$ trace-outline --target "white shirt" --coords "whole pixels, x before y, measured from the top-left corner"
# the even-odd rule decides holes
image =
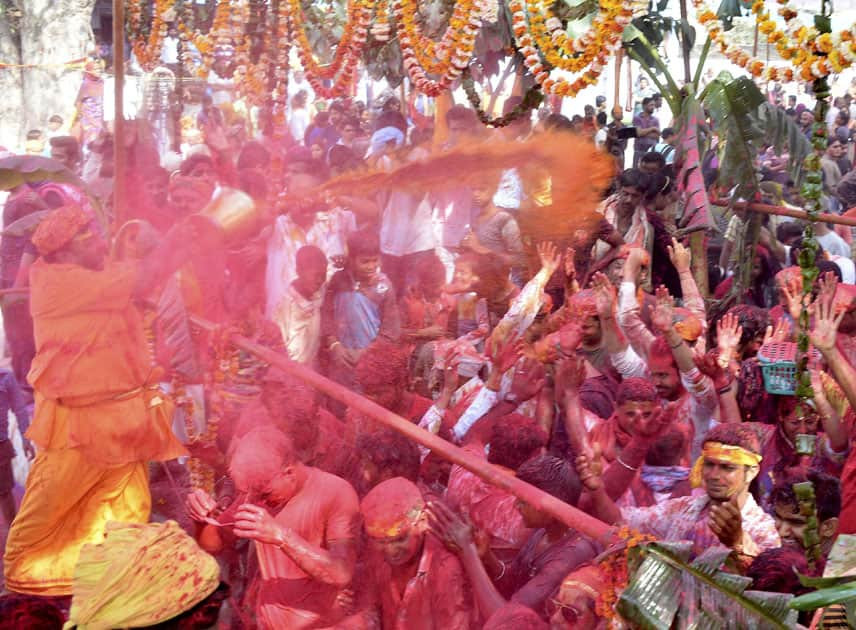
[[[850,248],[843,238],[831,230],[830,232],[822,236],[816,236],[816,238],[826,252],[832,256],[841,256],[847,258],[851,258],[851,253]]]
[[[382,253],[393,256],[401,256],[434,249],[436,245],[433,227],[433,208],[426,195],[418,197],[404,191],[392,190],[381,195],[381,204],[383,208],[380,231],[380,243]],[[417,148],[408,157],[409,162],[425,157],[429,154],[425,149]]]
[[[292,284],[288,289],[273,317],[273,321],[279,326],[290,358],[298,363],[310,365],[314,364],[320,346],[321,328],[321,307],[323,300],[324,292],[323,288],[313,296],[307,299],[296,290]]]
[[[309,123],[309,115],[307,110],[305,107],[292,110],[289,119],[289,130],[294,140],[299,144],[303,144],[305,133]]]
[[[165,64],[176,64],[179,62],[178,55],[178,49],[179,37],[168,37],[170,36],[164,38],[162,47],[162,51],[160,61]]]
[[[314,223],[305,231],[291,220],[288,215],[277,217],[267,248],[266,290],[266,316],[272,320],[296,277],[296,255],[298,250],[305,245],[315,245],[328,257],[328,280],[336,270],[332,262],[333,257],[345,256],[347,236],[356,230],[355,216],[349,211],[335,208],[329,211],[318,214]]]

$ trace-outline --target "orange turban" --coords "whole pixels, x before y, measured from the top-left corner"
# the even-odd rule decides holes
[[[83,210],[80,205],[70,204],[56,209],[51,213],[39,224],[32,237],[32,242],[41,256],[49,255],[61,249],[71,242],[91,221],[92,217]]]
[[[423,498],[419,489],[414,483],[402,477],[397,477],[383,482],[372,489],[363,499],[361,505],[361,512],[364,520],[367,533],[374,538],[389,538],[397,536],[409,526],[415,524],[421,516],[425,506]]]

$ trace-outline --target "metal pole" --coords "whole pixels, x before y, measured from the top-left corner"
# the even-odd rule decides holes
[[[113,216],[113,232],[115,233],[126,219],[125,178],[126,165],[125,160],[125,132],[123,102],[124,86],[124,0],[113,0],[113,45],[114,79],[114,122],[113,139],[114,161]]]

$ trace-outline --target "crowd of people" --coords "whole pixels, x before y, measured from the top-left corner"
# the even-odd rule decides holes
[[[793,571],[821,574],[824,561],[808,566],[807,517],[792,486],[811,480],[816,498],[818,543],[825,557],[839,533],[856,533],[856,459],[850,456],[856,388],[856,277],[849,228],[817,223],[819,279],[806,303],[798,261],[805,224],[785,216],[764,218],[753,260],[747,258],[749,217],[741,210],[707,234],[707,260],[694,262],[682,221],[677,183],[678,132],[658,120],[658,94],[645,95],[630,126],[619,108],[608,122],[604,98],[575,120],[556,113],[520,118],[498,131],[484,127],[472,109],[458,104],[432,118],[392,96],[368,108],[346,99],[324,104],[300,88],[292,96],[287,130],[277,134],[209,96],[184,123],[181,158],[162,153],[146,121],[128,121],[126,207],[113,208],[113,147],[107,130],[87,144],[70,134],[28,138],[27,153],[46,151],[89,184],[87,192],[67,183],[25,182],[6,200],[0,255],[4,324],[11,367],[0,378],[0,510],[9,528],[3,561],[7,594],[0,598],[0,627],[212,627],[299,629],[605,628],[615,616],[604,603],[610,583],[601,563],[612,542],[580,533],[542,505],[528,503],[345,403],[233,343],[236,334],[325,376],[489,465],[605,522],[662,540],[690,542],[695,553],[719,546],[728,552],[725,570],[754,578],[756,590],[803,593]],[[334,177],[394,171],[463,145],[516,142],[537,134],[574,134],[601,148],[615,174],[592,221],[554,241],[541,241],[528,216],[550,196],[522,175],[524,164],[474,179],[450,172],[451,186],[419,193],[405,186],[370,194],[318,193]],[[836,100],[828,151],[823,159],[825,206],[834,213],[856,205],[849,95]],[[810,306],[812,406],[770,386],[764,350],[795,343],[803,304]],[[800,208],[799,192],[787,175],[787,156],[765,148],[757,163],[768,202]],[[196,218],[226,205],[256,213],[256,230],[237,241],[214,236]],[[11,462],[17,456],[33,460],[19,508]],[[24,436],[20,454],[11,446],[6,418],[11,409]],[[703,161],[708,185],[716,181],[716,152]],[[112,232],[100,208],[130,222]],[[801,126],[807,113],[791,108]],[[736,279],[749,264],[748,283]]]

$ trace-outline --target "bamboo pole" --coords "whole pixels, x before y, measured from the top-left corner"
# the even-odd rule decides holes
[[[421,428],[364,397],[330,380],[314,371],[244,337],[236,334],[230,340],[237,346],[270,364],[309,384],[319,391],[366,415],[436,453],[441,457],[470,471],[492,485],[503,489],[540,511],[546,513],[587,536],[601,540],[609,537],[612,527],[607,524],[535,487],[524,482],[481,459]],[[191,323],[207,330],[212,330],[217,327],[212,323],[191,315]]]
[[[114,73],[114,110],[115,114],[113,136],[114,168],[113,211],[113,227],[114,231],[124,224],[126,211],[125,194],[125,131],[123,102],[124,88],[124,0],[113,0],[113,51]]]
[[[729,200],[723,199],[711,200],[711,204],[722,207],[730,207],[730,206],[770,215],[788,216],[796,219],[808,220],[808,215],[805,211],[767,204],[757,203],[737,202],[732,204]],[[856,217],[834,215],[822,213],[818,215],[818,221],[822,222],[842,225],[856,227]],[[846,212],[856,209],[856,208],[852,208]]]

